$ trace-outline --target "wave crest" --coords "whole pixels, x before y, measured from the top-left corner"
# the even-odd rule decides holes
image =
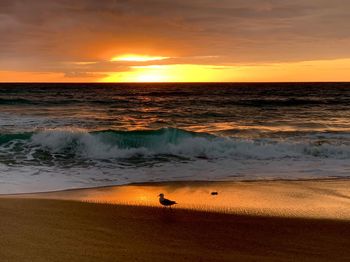
[[[88,133],[80,130],[49,130],[34,134],[31,138],[31,144],[34,146],[39,146],[44,149],[55,153],[70,152],[89,158],[126,158],[138,156],[150,156],[159,154],[185,156],[196,156],[195,151],[205,151],[206,147],[198,148],[200,144],[215,137],[213,135],[196,133],[173,128],[163,128],[165,129],[141,131],[120,131],[108,130]]]
[[[109,130],[89,133],[82,131],[64,131],[56,130],[46,131],[34,134],[31,138],[31,143],[47,149],[52,152],[71,152],[89,158],[126,158],[138,156],[170,155],[191,158],[219,158],[228,157],[253,159],[266,159],[305,156],[345,158],[350,157],[350,149],[349,145],[334,145],[323,142],[315,142],[311,143],[278,141],[269,139],[263,139],[255,140],[224,137],[219,137],[204,133],[198,133],[172,128],[164,128],[164,129],[144,131],[117,131]]]
[[[350,158],[350,145],[346,143],[334,143],[323,138],[322,140],[299,140],[295,141],[287,140],[265,139],[246,139],[231,137],[221,137],[212,135],[205,133],[197,133],[174,128],[165,128],[157,130],[135,131],[122,131],[108,130],[92,132],[88,132],[83,130],[48,130],[32,133],[4,135],[0,135],[0,145],[7,144],[7,150],[15,148],[18,152],[18,147],[8,145],[21,142],[20,146],[26,148],[30,158],[35,158],[35,153],[42,152],[53,155],[58,154],[87,159],[109,159],[143,157],[151,157],[159,155],[172,156],[184,158],[203,158],[214,159],[221,158],[246,159],[271,159],[294,158],[310,157],[343,159]]]

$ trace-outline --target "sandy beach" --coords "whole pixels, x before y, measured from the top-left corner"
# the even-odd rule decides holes
[[[1,215],[0,220],[1,227],[0,254],[4,261],[350,261],[350,221],[346,218],[348,210],[338,210],[336,218],[334,210],[349,206],[348,181],[333,181],[266,182],[174,183],[99,188],[95,189],[73,190],[52,193],[9,196],[3,196],[0,202]],[[117,204],[117,196],[130,192],[129,197],[139,195],[141,191],[147,197],[146,192],[165,192],[180,203],[186,196],[191,199],[191,190],[194,196],[200,192],[207,192],[208,188],[216,188],[218,192],[217,199],[231,188],[240,198],[240,204],[244,206],[243,192],[249,193],[258,206],[260,201],[255,198],[269,192],[273,192],[260,200],[261,212],[257,215],[251,205],[252,199],[247,199],[245,212],[238,212],[233,202],[226,202],[228,208],[222,209],[219,204],[216,210],[198,204],[182,208],[180,204],[172,210],[154,206],[148,199],[149,206],[127,206],[124,199],[119,200],[125,204]],[[320,203],[327,207],[333,207],[329,211],[329,218],[325,218],[327,213],[316,211],[325,209],[309,206],[309,215],[315,210],[316,216],[301,217],[294,207],[291,212],[278,215],[282,210],[268,215],[268,211],[274,208],[271,199],[275,199],[276,208],[294,198],[307,204],[301,205],[301,210],[305,209],[311,199],[316,198],[318,194],[325,195]],[[310,195],[289,195],[292,190],[299,192],[306,190]],[[271,205],[270,209],[263,208],[269,199]],[[330,189],[326,192],[322,191],[323,186]],[[101,203],[87,203],[94,200]],[[291,204],[283,210],[290,209]]]
[[[178,203],[177,208],[248,215],[287,217],[332,219],[350,220],[350,179],[324,179],[322,180],[301,180],[287,181],[283,180],[261,181],[219,182],[193,181],[133,184],[118,186],[111,186],[95,188],[78,189],[30,194],[5,195],[4,197],[73,200],[88,202],[143,206],[159,206],[158,196],[161,192],[171,199],[175,199]],[[212,195],[211,192],[217,192],[217,195]]]
[[[179,210],[174,211],[151,207],[134,207],[86,203],[67,201],[20,199],[2,199],[0,203],[1,213],[1,228],[0,253],[3,261],[348,261],[350,257],[350,222],[334,221],[246,216]]]

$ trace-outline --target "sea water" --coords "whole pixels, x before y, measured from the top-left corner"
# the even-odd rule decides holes
[[[124,184],[138,182],[205,180],[231,180],[311,179],[350,177],[350,83],[234,83],[110,84],[27,84],[0,84],[0,193],[10,193],[44,191],[74,188]]]

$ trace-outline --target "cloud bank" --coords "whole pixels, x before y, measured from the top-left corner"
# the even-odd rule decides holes
[[[350,57],[350,1],[342,0],[287,1],[281,0],[223,0],[219,1],[209,0],[106,0],[102,1],[98,0],[0,0],[0,71],[29,71],[62,73],[69,78],[77,76],[96,77],[105,72],[125,72],[134,62],[109,62],[113,56],[128,53],[134,53],[172,57],[163,61],[141,63],[145,65],[154,64],[197,64],[238,65],[346,58]]]

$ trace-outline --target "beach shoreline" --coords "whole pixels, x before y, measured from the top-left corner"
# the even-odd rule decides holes
[[[328,219],[350,220],[350,179],[337,179],[283,180],[227,181],[189,181],[145,183],[90,188],[70,189],[60,191],[20,194],[0,195],[0,198],[25,198],[44,199],[73,200],[87,202],[142,206],[159,206],[158,197],[159,193],[165,193],[166,197],[177,200],[178,204],[176,208],[217,212],[266,216],[287,217],[321,218]],[[211,195],[214,191],[218,195]]]

